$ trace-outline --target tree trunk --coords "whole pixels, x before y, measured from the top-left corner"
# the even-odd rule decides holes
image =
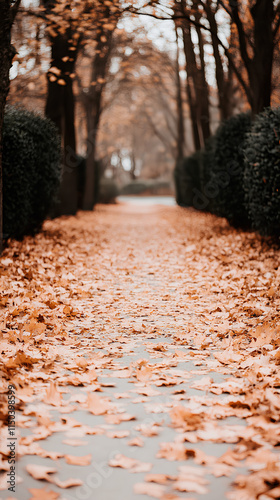
[[[212,9],[211,0],[207,0],[206,4],[203,4],[209,24],[211,32],[211,38],[215,63],[215,75],[217,84],[218,94],[218,98],[220,118],[222,120],[226,119],[232,115],[232,93],[230,92],[232,89],[232,80],[228,78],[231,75],[226,75],[224,70],[223,63],[220,52],[219,48],[218,35],[218,28],[216,19],[215,14]]]
[[[253,51],[253,56],[248,49],[249,45],[245,28],[241,18],[240,19],[239,4],[234,0],[229,0],[230,12],[232,20],[236,26],[238,35],[240,54],[246,70],[249,82],[249,101],[252,109],[253,115],[260,113],[264,108],[270,106],[271,96],[271,90],[274,43],[274,39],[278,34],[274,32],[273,24],[274,18],[274,0],[256,0],[254,4],[250,9],[253,22],[253,31],[254,37],[253,46],[249,49]]]
[[[178,34],[177,29],[175,24],[176,39],[177,45],[176,67],[176,93],[177,115],[177,161],[182,159],[184,156],[185,134],[184,117],[183,102],[182,95],[181,82],[179,61],[179,57],[180,53],[179,54]]]
[[[99,120],[99,112],[97,108],[97,102],[92,102],[87,99],[87,112],[86,116],[87,132],[87,151],[86,164],[85,187],[82,206],[83,210],[92,210],[96,202],[96,185],[98,181],[98,175],[96,157],[96,151],[97,129],[98,124]]]
[[[254,55],[251,67],[251,71],[249,75],[252,94],[252,110],[254,115],[262,111],[265,107],[269,107],[271,102],[272,80],[273,55],[274,49],[273,24],[274,13],[273,0],[257,0],[253,7],[251,9],[251,14],[254,21]]]
[[[200,103],[200,118],[201,126],[203,137],[203,146],[210,135],[210,123],[209,100],[209,89],[208,84],[206,79],[206,75],[204,53],[204,44],[205,46],[204,38],[202,34],[201,29],[197,23],[196,30],[198,38],[199,53],[200,59],[200,67],[199,71],[198,76],[200,83],[197,93],[197,98]],[[199,23],[201,18],[201,14],[196,10],[195,16],[196,22]]]
[[[200,129],[199,130],[200,124],[199,117],[200,113],[196,96],[196,90],[199,84],[197,76],[198,74],[198,70],[196,62],[193,44],[191,37],[190,25],[188,21],[185,21],[182,28],[183,34],[184,49],[186,61],[187,83],[187,95],[190,111],[191,120],[192,126],[193,138],[195,150],[200,150],[203,146],[203,142]]]
[[[102,96],[105,86],[106,73],[110,55],[112,38],[113,32],[111,31],[105,33],[101,29],[97,41],[96,51],[92,66],[91,85],[85,98],[84,103],[86,111],[87,129],[87,147],[86,170],[86,181],[83,205],[83,210],[92,210],[97,200],[97,190],[98,174],[96,156],[96,145],[98,128],[102,111]]]
[[[1,60],[0,69],[0,254],[2,253],[3,247],[3,239],[5,236],[3,233],[3,187],[2,164],[3,138],[3,129],[4,113],[6,101],[8,95],[10,82],[9,77],[9,72],[12,64],[12,60],[15,54],[15,50],[11,44],[11,29],[17,10],[19,6],[19,2],[16,2],[12,8],[9,0],[0,0],[0,62]]]
[[[184,49],[186,61],[187,83],[187,94],[190,110],[194,144],[196,151],[204,147],[205,142],[210,135],[210,123],[209,100],[209,88],[206,80],[204,54],[204,40],[199,26],[200,14],[197,9],[195,14],[196,18],[196,28],[198,40],[200,68],[198,64],[191,32],[191,21],[187,18],[183,19],[180,24],[183,32]],[[177,3],[176,9],[181,13],[186,11],[186,0]]]
[[[48,93],[45,111],[46,116],[50,118],[56,125],[62,138],[63,156],[63,172],[59,195],[59,203],[55,210],[55,215],[73,215],[76,213],[78,204],[78,163],[76,155],[76,147],[75,126],[74,122],[75,114],[75,104],[74,100],[72,79],[70,75],[74,73],[77,54],[77,50],[70,50],[71,31],[69,28],[64,36],[59,34],[51,39],[52,47],[52,52],[51,67],[48,73]],[[53,73],[52,68],[57,68]]]
[[[136,180],[137,176],[136,175],[136,160],[134,150],[134,146],[131,152],[130,157],[131,165],[130,174],[132,181]]]

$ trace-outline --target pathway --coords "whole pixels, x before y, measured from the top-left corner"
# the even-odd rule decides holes
[[[224,220],[176,207],[142,203],[122,203],[116,206],[98,206],[94,212],[47,222],[42,233],[21,243],[13,242],[0,261],[2,379],[1,383],[0,420],[5,421],[7,414],[7,382],[14,384],[17,398],[17,473],[19,482],[13,493],[6,490],[6,472],[0,478],[0,499],[15,498],[19,500],[116,500],[175,499],[242,500],[279,498],[280,456],[276,446],[280,444],[279,309],[279,253],[252,233],[243,233],[230,228]],[[2,426],[0,451],[4,460],[0,464],[3,471],[8,470],[7,428]]]

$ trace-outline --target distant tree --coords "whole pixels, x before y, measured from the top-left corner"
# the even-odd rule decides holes
[[[101,25],[96,39],[96,43],[93,56],[91,60],[91,72],[89,81],[86,87],[83,86],[82,79],[78,76],[77,80],[80,88],[81,101],[84,107],[86,119],[87,137],[86,171],[85,176],[85,189],[81,208],[85,210],[91,210],[97,201],[97,191],[96,187],[99,175],[98,170],[98,164],[96,156],[97,135],[102,111],[102,99],[105,87],[112,46],[112,40],[117,21],[117,19],[113,19],[112,22],[104,26]],[[107,9],[106,19],[110,19],[110,11]]]
[[[178,80],[180,70],[174,51],[168,52],[158,49],[154,43],[147,37],[144,30],[130,34],[117,32],[114,36],[111,58],[112,63],[108,73],[105,91],[99,141],[99,155],[104,156],[109,151],[123,159],[123,153],[130,158],[130,173],[131,177],[139,176],[140,170],[148,176],[157,177],[165,171],[169,172],[173,167],[178,154],[179,143],[185,155],[185,133],[179,137],[179,127],[184,127],[186,106],[183,97],[179,107],[183,107],[181,119],[178,115],[178,85],[182,84]],[[182,119],[184,123],[178,123]]]

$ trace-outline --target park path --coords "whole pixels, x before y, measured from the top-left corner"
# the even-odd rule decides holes
[[[280,458],[279,452],[280,428],[279,252],[253,233],[244,233],[230,228],[225,221],[214,216],[172,206],[121,203],[109,206],[98,206],[94,212],[46,222],[41,234],[20,242],[12,242],[0,259],[1,380],[0,419],[2,423],[0,451],[1,455],[0,499],[35,500],[141,500],[157,498],[167,500],[204,498],[208,500],[264,500],[279,498]],[[15,386],[17,430],[17,483],[15,493],[6,490],[9,454],[7,428],[7,383]]]

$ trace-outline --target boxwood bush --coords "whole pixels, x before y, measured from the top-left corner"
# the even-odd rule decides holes
[[[214,200],[217,195],[217,188],[214,181],[213,172],[213,163],[216,140],[215,135],[213,135],[206,140],[205,147],[201,152],[202,162],[201,177],[200,182],[201,190],[195,190],[194,205],[193,203],[194,208],[205,211],[211,212],[215,211],[213,209]]]
[[[98,203],[108,204],[111,203],[115,203],[117,198],[119,194],[119,189],[117,184],[114,179],[101,178],[100,182],[99,191],[97,199]]]
[[[249,216],[252,222],[252,227],[263,235],[280,236],[280,108],[273,109],[267,108],[264,112],[257,116],[253,124],[251,131],[247,136],[244,149],[245,161],[244,184],[246,205],[248,210]]]
[[[213,197],[212,212],[219,216],[227,218],[230,223],[235,226],[248,227],[249,223],[247,211],[245,204],[245,193],[243,183],[243,178],[245,166],[243,149],[246,136],[251,126],[251,116],[247,113],[241,113],[230,118],[221,124],[215,134],[215,143],[211,165],[212,171],[212,180],[215,196]]]
[[[38,115],[25,110],[9,107],[6,111],[4,119],[3,136],[3,226],[4,240],[11,237],[19,239],[28,234],[33,234],[39,230],[48,213],[59,186],[61,173],[61,159],[60,140],[55,127],[52,122]]]
[[[194,200],[196,196],[196,192],[200,192],[201,188],[202,166],[202,153],[199,151],[186,158],[179,160],[176,165],[174,173],[175,184],[176,194],[176,200],[178,205],[187,207],[188,206],[194,206]]]

